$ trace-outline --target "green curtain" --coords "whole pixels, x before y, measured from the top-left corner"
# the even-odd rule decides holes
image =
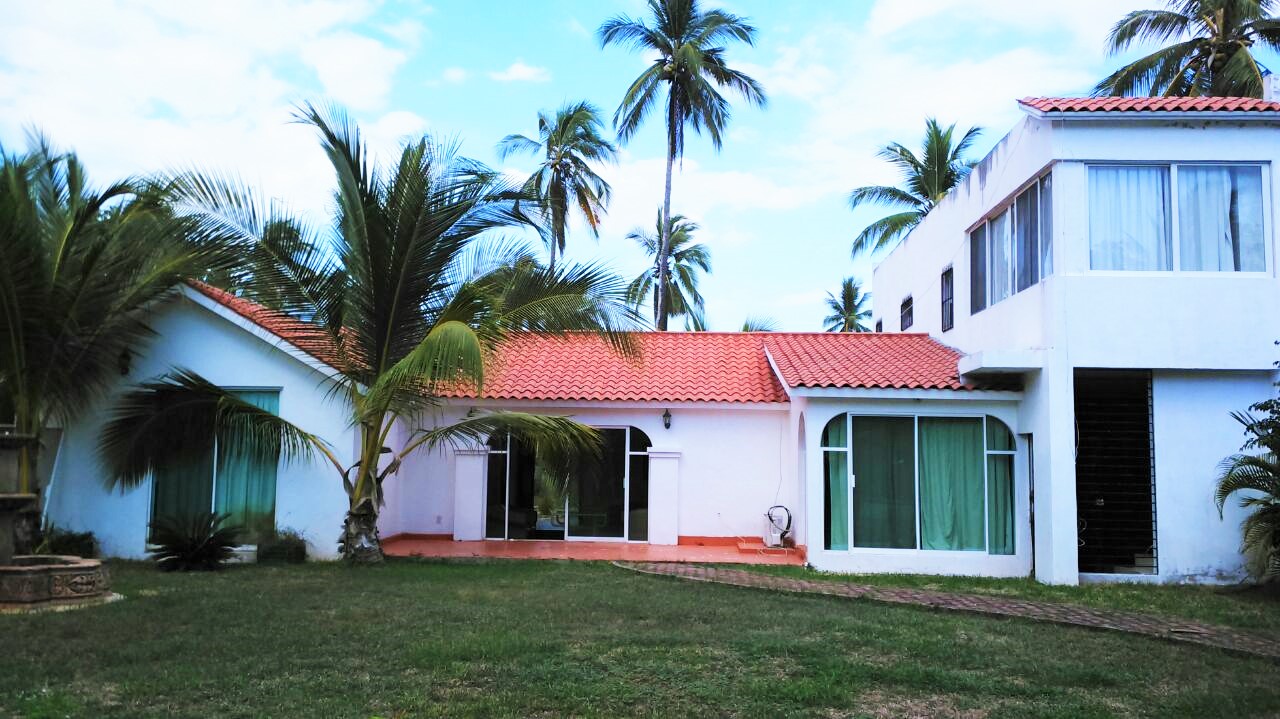
[[[153,487],[151,522],[163,517],[188,517],[208,511],[213,487],[213,443],[211,438],[201,446],[192,448],[180,459],[156,468],[152,478]],[[148,535],[150,541],[151,534],[149,528]]]
[[[988,455],[988,514],[990,546],[988,551],[992,554],[1010,555],[1015,553],[1013,477],[1012,470],[1014,457],[1010,455],[993,455]]]
[[[848,451],[823,451],[824,469],[826,480],[826,487],[824,503],[826,531],[825,549],[848,550],[849,507],[848,482]],[[842,426],[845,418],[840,417]]]
[[[919,422],[920,501],[922,548],[932,550],[985,550],[984,503],[984,462],[983,423],[980,418],[921,418]]]
[[[858,547],[891,548],[916,548],[915,517],[915,495],[914,420],[909,417],[853,417],[852,457],[855,480],[853,508],[854,545]]]
[[[243,527],[245,531],[244,542],[253,543],[261,534],[273,532],[279,450],[269,456],[253,456],[237,448],[234,442],[219,441],[217,475],[214,494],[214,511],[220,514],[229,514],[228,525]],[[273,414],[279,414],[279,392],[272,391],[233,391],[237,397]]]

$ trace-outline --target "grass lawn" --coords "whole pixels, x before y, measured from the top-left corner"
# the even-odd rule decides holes
[[[813,580],[823,580],[891,587],[900,587],[1019,598],[1029,600],[1079,604],[1092,607],[1159,614],[1234,627],[1280,634],[1280,592],[1259,590],[1255,587],[1191,585],[1151,585],[1132,583],[1090,584],[1078,586],[1050,586],[1028,579],[1001,579],[885,574],[847,575],[820,572],[802,567],[754,565],[722,565],[726,567]]]
[[[241,567],[214,574],[163,575],[142,564],[113,564],[114,586],[127,600],[84,611],[0,617],[0,716],[386,717],[409,716],[955,716],[959,717],[1264,716],[1280,713],[1280,666],[1269,661],[1121,634],[820,597],[795,596],[635,574],[606,564],[545,562],[430,563],[401,560],[371,570],[324,564],[283,567]]]

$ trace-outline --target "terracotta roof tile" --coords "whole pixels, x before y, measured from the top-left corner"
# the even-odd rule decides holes
[[[265,307],[250,300],[237,296],[226,291],[198,281],[188,281],[190,286],[204,295],[292,345],[299,350],[332,367],[339,366],[338,352],[328,337],[313,326],[287,314]]]
[[[1021,105],[1043,112],[1274,112],[1280,112],[1280,102],[1240,97],[1093,97],[1077,98],[1029,97],[1018,100]]]
[[[791,387],[931,389],[965,390],[974,388],[959,381],[957,366],[961,353],[923,334],[909,333],[773,333],[764,342],[786,384]]]

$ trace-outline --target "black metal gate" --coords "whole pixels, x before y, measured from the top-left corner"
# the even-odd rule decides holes
[[[1154,488],[1151,376],[1149,371],[1077,370],[1075,374],[1076,481],[1079,572],[1156,574],[1157,570],[1156,523]]]

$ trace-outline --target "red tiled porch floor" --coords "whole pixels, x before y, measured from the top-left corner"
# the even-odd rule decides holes
[[[383,540],[383,548],[386,555],[399,557],[543,559],[650,562],[674,562],[803,565],[805,561],[795,549],[783,554],[766,553],[762,544],[757,551],[742,551],[736,546],[656,545],[620,542],[602,542],[523,540],[454,541],[450,539],[407,535],[395,535]]]

